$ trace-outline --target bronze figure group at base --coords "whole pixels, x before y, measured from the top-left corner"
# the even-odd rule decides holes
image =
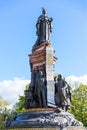
[[[27,90],[25,90],[25,107],[26,109],[33,108],[45,108],[50,107],[46,104],[48,104],[47,101],[47,83],[46,78],[43,71],[39,70],[41,71],[38,71],[37,75],[35,76],[37,76],[35,82],[36,80],[35,84],[35,88],[34,85],[32,88],[32,84],[29,84],[29,89]],[[62,80],[62,75],[59,74],[57,79],[55,76],[54,81],[55,81],[54,83],[54,87],[53,85],[55,92],[55,98],[54,96],[55,101],[54,105],[57,107],[62,109],[63,110],[67,111],[70,105],[71,101],[71,88],[67,82],[63,79]]]

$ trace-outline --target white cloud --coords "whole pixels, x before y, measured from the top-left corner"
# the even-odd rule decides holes
[[[73,89],[77,88],[79,85],[81,83],[85,85],[87,85],[87,75],[82,75],[84,76],[78,76],[80,77],[74,76],[72,76],[66,77],[66,80],[72,88]]]
[[[0,92],[0,96],[3,97],[4,100],[6,100],[12,105],[16,103],[18,101],[19,95],[23,95],[24,94],[24,90],[27,83],[28,85],[30,81],[26,79],[22,78],[16,78],[18,77],[14,78],[13,80],[5,80],[1,82],[0,83],[0,89],[1,87]]]

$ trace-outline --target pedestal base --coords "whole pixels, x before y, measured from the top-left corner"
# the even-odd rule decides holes
[[[58,128],[16,128],[18,129],[14,128],[9,130],[60,130],[62,129]],[[61,130],[85,130],[87,130],[85,128],[81,127],[67,127],[65,128]],[[8,129],[7,128],[7,130],[8,130]]]
[[[50,108],[39,108],[35,109],[31,109],[31,112],[30,110],[22,113],[19,115],[18,115],[16,119],[12,121],[7,123],[6,130],[14,130],[12,129],[17,130],[50,130],[51,127],[51,130],[85,130],[85,129],[82,124],[82,123],[76,120],[75,120],[73,115],[67,112],[63,112],[63,111],[59,113],[56,113],[58,112],[54,110],[56,109]]]

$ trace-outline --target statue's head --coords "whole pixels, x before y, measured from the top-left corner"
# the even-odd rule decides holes
[[[62,79],[62,75],[60,73],[58,76],[58,80],[61,80]]]
[[[42,10],[42,14],[44,14],[45,16],[46,12],[46,11],[43,7]]]
[[[42,77],[43,75],[43,71],[40,70],[39,72],[39,76]]]

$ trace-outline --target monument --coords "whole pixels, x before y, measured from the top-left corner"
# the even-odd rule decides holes
[[[54,61],[55,63],[57,59],[54,55],[54,50],[51,45],[50,40],[50,33],[52,32],[51,21],[52,23],[52,18],[48,18],[50,17],[46,16],[46,12],[45,9],[42,9],[42,14],[38,19],[36,25],[37,33],[36,31],[37,37],[37,39],[35,44],[33,45],[32,50],[32,54],[29,55],[30,66],[31,72],[31,82],[29,88],[30,91],[25,91],[25,109],[34,107],[36,108],[38,107],[43,108],[41,107],[46,108],[49,101],[50,104],[50,99],[52,103],[55,104],[54,97],[54,74],[53,70],[54,66]],[[31,97],[31,93],[29,97],[29,94],[31,90],[33,100],[29,99]],[[27,94],[28,92],[28,96],[26,96]],[[50,98],[51,96],[51,100]]]
[[[52,27],[51,24],[53,19],[48,17],[46,14],[46,10],[44,9],[42,9],[42,13],[38,18],[36,25],[36,29],[37,29],[36,33],[37,35],[37,39],[35,43],[32,48],[32,53],[28,55],[29,59],[31,74],[31,82],[30,82],[28,90],[26,90],[24,91],[25,95],[25,101],[24,105],[25,107],[25,111],[19,115],[16,115],[14,119],[10,121],[6,122],[6,130],[32,130],[45,130],[50,130],[50,128],[53,130],[82,130],[84,129],[82,123],[73,118],[75,117],[67,111],[70,105],[71,99],[71,88],[65,80],[63,80],[61,75],[58,75],[58,79],[54,77],[54,72],[53,70],[55,66],[54,66],[57,59],[54,55],[54,50],[51,44],[50,39],[50,35],[52,31]]]

